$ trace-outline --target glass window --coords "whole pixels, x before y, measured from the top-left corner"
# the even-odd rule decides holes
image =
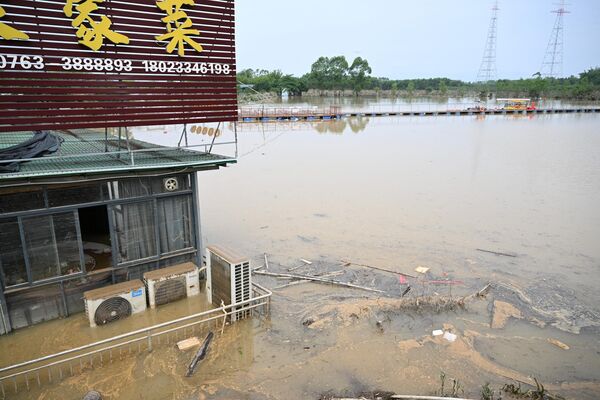
[[[22,220],[32,278],[35,281],[81,272],[79,245],[77,235],[75,213],[69,212],[54,215],[24,218]]]
[[[63,283],[67,305],[68,313],[71,314],[84,311],[84,305],[83,294],[84,292],[102,287],[112,284],[112,271],[107,271],[105,272],[88,275],[85,278],[68,280]]]
[[[33,325],[42,322],[66,316],[67,314],[64,306],[61,288],[59,285],[46,285],[40,287],[12,293],[6,295],[6,301],[13,329],[16,329]]]
[[[183,249],[195,247],[193,229],[192,197],[189,195],[158,199],[158,206],[159,225],[160,241],[160,249],[161,253],[168,253]]]
[[[52,216],[58,253],[58,257],[60,269],[60,275],[68,275],[81,272],[81,261],[79,249],[79,242],[77,234],[77,221],[74,213],[65,213]]]
[[[41,209],[45,208],[43,192],[40,188],[40,190],[22,192],[18,193],[0,193],[0,214],[23,211]]]
[[[41,217],[22,218],[25,237],[25,241],[33,280],[40,280],[53,277],[59,275],[58,262],[54,238],[50,216],[39,216]]]
[[[21,241],[17,217],[5,220],[0,220],[0,263],[3,271],[6,287],[28,282],[25,263]]]
[[[118,259],[120,263],[142,259],[158,255],[157,254],[154,209],[152,200],[145,202],[119,205],[112,207],[115,224],[115,229],[118,251]]]
[[[106,185],[105,183],[99,184],[73,186],[69,187],[64,187],[49,189],[48,192],[49,207],[55,207],[78,204],[82,204],[103,201],[104,199],[103,189]]]
[[[163,193],[172,193],[184,190],[189,190],[191,187],[191,175],[187,174],[183,175],[179,175],[159,177],[143,177],[109,182],[108,187],[108,197],[111,199],[123,199],[150,196]]]
[[[152,187],[150,178],[134,178],[136,179],[131,179],[115,181],[109,183],[109,197],[112,199],[124,199],[138,197],[148,196],[152,195]]]
[[[189,253],[191,254],[187,254],[170,258],[163,260],[160,261],[160,268],[163,268],[172,266],[186,263],[191,262],[195,263],[196,261],[196,253]]]

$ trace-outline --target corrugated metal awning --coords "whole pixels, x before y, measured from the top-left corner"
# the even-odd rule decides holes
[[[21,163],[20,171],[12,173],[0,173],[0,184],[25,180],[44,179],[80,175],[111,175],[135,172],[190,169],[205,169],[216,168],[237,162],[235,158],[204,152],[197,151],[181,147],[165,147],[133,139],[126,140],[111,136],[106,140],[103,134],[93,132],[75,133],[67,131],[53,131],[54,134],[61,136],[64,140],[59,151],[49,156],[29,160]],[[32,138],[33,132],[0,133],[0,149],[15,145]]]

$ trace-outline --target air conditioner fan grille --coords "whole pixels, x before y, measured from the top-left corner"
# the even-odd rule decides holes
[[[156,305],[162,305],[185,298],[187,296],[186,283],[185,276],[177,278],[171,279],[161,282],[155,283],[155,297]]]
[[[129,301],[120,297],[113,297],[102,302],[96,310],[94,317],[95,323],[98,325],[103,325],[130,316],[132,313],[132,308]]]

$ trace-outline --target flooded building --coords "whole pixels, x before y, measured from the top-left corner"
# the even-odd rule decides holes
[[[167,148],[128,138],[124,139],[82,130],[51,132],[61,143],[58,154],[34,159],[19,164],[18,172],[0,172],[0,334],[84,311],[83,293],[104,286],[142,278],[143,273],[185,263],[201,264],[203,247],[198,202],[197,172],[222,167],[235,162],[234,158],[180,148]],[[32,132],[2,133],[0,150],[23,143],[33,136]]]

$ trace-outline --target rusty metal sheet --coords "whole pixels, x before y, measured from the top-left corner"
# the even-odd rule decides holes
[[[175,124],[187,122],[194,123],[237,120],[237,110],[234,0],[0,0],[0,132],[47,129],[63,129]]]

